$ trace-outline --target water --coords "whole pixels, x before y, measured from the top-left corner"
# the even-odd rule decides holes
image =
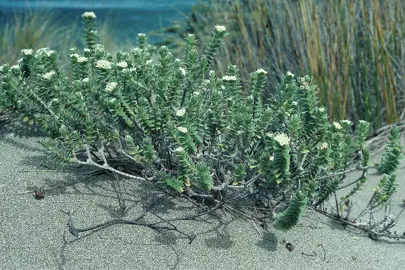
[[[71,25],[80,21],[82,12],[93,11],[97,14],[97,21],[101,23],[108,19],[109,25],[114,31],[114,38],[124,39],[131,38],[133,41],[138,33],[145,33],[171,25],[174,20],[184,20],[184,15],[188,15],[196,0],[0,0],[0,25],[8,21],[14,13],[21,14],[28,12],[30,10],[47,10],[57,15],[58,21],[65,25]],[[162,39],[153,36],[149,36],[149,42],[153,43]]]

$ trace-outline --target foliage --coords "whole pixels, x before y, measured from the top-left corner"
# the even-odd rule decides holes
[[[146,180],[163,186],[166,190],[194,198],[207,198],[224,203],[246,192],[248,186],[251,192],[259,191],[270,194],[286,190],[292,194],[289,207],[278,214],[274,224],[276,228],[287,230],[296,225],[306,206],[320,206],[337,190],[347,172],[359,168],[365,175],[370,168],[368,150],[364,144],[371,124],[359,120],[355,134],[351,130],[352,122],[344,120],[330,124],[325,107],[319,106],[318,89],[310,76],[297,77],[291,72],[284,73],[271,98],[264,94],[268,72],[260,68],[251,74],[249,87],[243,89],[238,68],[231,64],[225,76],[217,77],[211,66],[225,38],[229,35],[224,26],[217,25],[212,33],[210,41],[200,57],[197,52],[197,39],[190,33],[185,39],[186,47],[183,59],[175,59],[165,46],[158,48],[147,44],[147,35],[138,34],[139,47],[127,52],[117,52],[115,61],[112,54],[96,41],[95,14],[87,11],[84,15],[87,47],[81,51],[74,49],[69,51],[73,81],[68,80],[65,70],[60,66],[56,52],[46,49],[22,51],[22,59],[19,66],[2,65],[0,69],[1,106],[15,106],[22,117],[40,124],[49,137],[40,142],[60,164],[78,163],[87,164],[137,180]],[[395,191],[396,178],[394,174],[399,160],[398,130],[393,127],[386,152],[377,168],[385,174],[375,198],[379,202],[388,202]],[[358,150],[363,152],[362,164],[354,169],[349,168]],[[113,162],[122,162],[124,170],[119,171],[112,166]],[[142,174],[130,173],[136,166]]]

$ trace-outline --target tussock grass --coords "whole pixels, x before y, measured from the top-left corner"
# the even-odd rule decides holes
[[[181,34],[176,37],[172,35],[168,38],[172,46],[179,46],[187,33],[195,33],[201,44],[204,44],[213,24],[226,25],[230,35],[222,52],[215,62],[218,73],[224,75],[228,65],[235,64],[239,67],[245,85],[249,76],[247,72],[261,67],[269,71],[269,86],[273,86],[279,81],[278,74],[283,74],[288,70],[297,74],[311,74],[314,78],[314,82],[319,86],[321,103],[327,106],[330,120],[349,119],[355,121],[363,119],[372,123],[372,128],[376,129],[384,125],[396,122],[404,118],[404,91],[405,41],[404,37],[405,27],[405,3],[400,1],[364,0],[343,0],[325,1],[317,0],[295,1],[273,0],[239,0],[227,1],[212,0],[202,1],[195,7],[185,23],[178,23],[165,31]]]
[[[4,25],[0,26],[0,63],[8,63],[16,64],[18,59],[21,57],[21,50],[29,48],[36,50],[44,47],[48,47],[52,49],[62,50],[67,49],[71,46],[74,46],[75,37],[80,30],[77,25],[62,26],[61,22],[57,19],[56,14],[54,14],[49,11],[41,11],[29,9],[26,12],[22,13],[15,12],[10,20],[6,21]]]
[[[14,12],[12,19],[8,20],[4,25],[0,25],[0,65],[5,63],[16,64],[21,57],[21,50],[31,48],[35,50],[46,47],[63,53],[59,54],[65,58],[60,59],[65,66],[69,61],[69,55],[62,52],[67,52],[69,48],[76,47],[82,48],[84,46],[81,44],[83,33],[81,23],[67,24],[59,19],[59,13],[51,10],[37,10],[28,8],[23,12]],[[114,32],[109,25],[109,18],[99,23],[99,42],[105,46],[108,51],[116,51],[133,47],[135,43],[128,40],[121,40],[118,44],[117,39],[113,38]]]

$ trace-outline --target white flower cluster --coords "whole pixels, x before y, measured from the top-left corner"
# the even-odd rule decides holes
[[[216,31],[221,32],[225,32],[226,31],[226,27],[225,26],[217,25],[215,27]]]
[[[274,161],[274,156],[272,154],[270,157],[269,155],[269,160],[272,161]]]
[[[125,61],[121,61],[117,63],[117,66],[121,68],[127,68],[128,66],[127,62]]]
[[[73,58],[79,58],[80,57],[79,54],[75,53],[76,54],[70,54],[70,57]]]
[[[88,61],[89,60],[85,57],[81,56],[77,58],[78,63],[84,63]]]
[[[304,81],[303,84],[303,86],[307,89],[309,85],[310,84],[306,81]]]
[[[87,19],[95,19],[96,17],[95,13],[93,12],[85,12],[82,14],[82,18]]]
[[[328,143],[324,142],[320,145],[320,148],[324,150],[328,148]]]
[[[260,68],[255,72],[257,73],[261,74],[259,73],[266,75],[268,74],[268,72],[261,68]]]
[[[182,76],[185,76],[186,74],[186,70],[182,67],[179,68],[179,69],[181,72]]]
[[[54,74],[55,76],[56,72],[52,70],[52,71],[45,73],[42,77],[47,80],[50,80],[53,76]]]
[[[89,78],[87,77],[83,79],[82,82],[84,83],[88,83],[89,82]]]
[[[109,92],[111,92],[117,87],[118,83],[114,82],[109,82],[106,86],[105,90]]]
[[[105,49],[104,45],[100,44],[96,44],[95,46],[95,50],[97,53],[101,53],[105,51]]]
[[[144,38],[146,35],[143,33],[139,33],[138,36],[140,38]]]
[[[290,141],[290,139],[286,134],[282,133],[280,134],[279,134],[275,136],[274,135],[274,140],[278,142],[281,146],[286,145],[288,145]]]
[[[227,81],[236,81],[237,79],[237,77],[235,76],[228,76],[226,75],[222,77],[222,80]]]
[[[36,51],[37,54],[44,54],[49,57],[56,53],[54,50],[50,50],[49,48],[45,47],[46,48],[41,48]]]
[[[96,63],[96,67],[100,69],[104,69],[107,70],[111,69],[111,63],[109,61],[105,60],[98,60]]]
[[[363,120],[359,120],[359,124],[364,124],[369,123],[367,121]]]
[[[287,73],[287,76],[295,77],[295,75],[289,71],[287,71],[286,75]]]
[[[184,134],[188,132],[188,129],[185,127],[178,127],[178,130],[183,133],[184,133]]]
[[[341,120],[341,122],[347,124],[347,125],[351,125],[353,123],[351,121],[347,120]]]
[[[152,64],[152,60],[150,59],[145,61],[146,65],[151,65]]]
[[[23,49],[22,52],[24,56],[28,55],[32,55],[34,53],[33,49]]]
[[[334,127],[339,130],[343,128],[342,127],[339,123],[335,122],[333,122]]]
[[[176,116],[180,116],[180,117],[184,116],[185,112],[185,108],[184,108],[177,110],[176,115]]]
[[[134,54],[139,54],[141,51],[141,49],[139,48],[135,48],[130,51]]]

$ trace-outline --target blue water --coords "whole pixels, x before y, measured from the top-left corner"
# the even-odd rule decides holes
[[[3,24],[9,20],[13,14],[22,14],[31,10],[46,10],[55,15],[59,22],[64,25],[71,25],[80,21],[82,13],[88,11],[94,11],[97,17],[97,21],[101,23],[108,19],[109,25],[114,32],[115,38],[124,40],[128,38],[134,40],[138,33],[148,33],[153,30],[168,26],[175,20],[185,20],[184,16],[188,15],[197,0],[0,0],[0,24]],[[159,37],[149,36],[149,42],[152,43],[161,40]]]

